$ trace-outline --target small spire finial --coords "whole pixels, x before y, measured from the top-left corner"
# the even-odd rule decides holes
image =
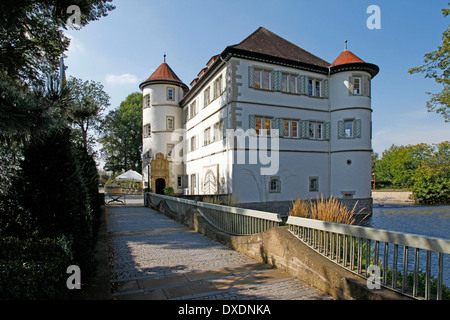
[[[347,40],[345,40],[345,50],[347,50]]]
[[[166,61],[166,54],[164,52],[164,64]]]

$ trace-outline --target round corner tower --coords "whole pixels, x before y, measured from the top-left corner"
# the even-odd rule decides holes
[[[174,164],[172,161],[172,152],[177,141],[174,141],[173,133],[183,128],[182,117],[182,109],[180,106],[180,102],[188,90],[188,88],[178,77],[165,61],[156,70],[146,81],[142,82],[139,86],[143,93],[143,145],[142,149],[143,165],[143,176],[147,186],[151,188],[153,192],[163,194],[165,187],[171,186],[175,191],[178,177],[183,174],[183,168],[181,164]]]
[[[330,100],[331,132],[331,158],[330,165],[331,175],[330,190],[332,195],[343,200],[351,209],[358,200],[358,211],[363,208],[368,212],[372,212],[371,179],[372,130],[371,81],[379,71],[378,66],[364,62],[346,48],[330,66],[330,89],[329,96]]]

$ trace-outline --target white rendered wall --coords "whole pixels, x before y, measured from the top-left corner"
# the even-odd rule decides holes
[[[183,127],[182,122],[182,110],[179,105],[179,101],[183,98],[183,91],[180,87],[168,84],[152,84],[143,88],[143,94],[144,100],[146,95],[150,94],[150,100],[151,106],[143,109],[143,126],[151,124],[151,136],[143,139],[143,153],[145,156],[150,149],[151,151],[151,156],[153,160],[158,152],[167,156],[167,144],[177,144],[181,132]],[[170,163],[170,184],[176,191],[177,183],[177,176],[183,174],[183,166]],[[174,88],[174,100],[167,100],[167,87]],[[174,117],[174,130],[167,129],[167,117]],[[144,180],[148,182],[148,168],[144,159],[143,174]]]
[[[350,72],[342,72],[335,74],[330,77],[331,130],[331,193],[335,196],[341,198],[346,194],[352,194],[354,199],[371,198],[370,184],[371,180],[371,153],[372,149],[371,140],[371,98],[368,96],[355,96],[349,94],[348,85],[349,78],[353,75],[362,75],[371,78],[369,73],[361,71],[354,71]],[[361,134],[360,138],[343,139],[338,139],[338,121],[342,121],[348,119],[359,119],[361,123]]]

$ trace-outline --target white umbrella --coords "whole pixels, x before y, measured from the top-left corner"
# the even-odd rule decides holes
[[[142,175],[135,171],[131,170],[128,171],[116,177],[115,180],[120,181],[133,181],[142,182]]]

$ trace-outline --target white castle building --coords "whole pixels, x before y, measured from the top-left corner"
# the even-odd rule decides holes
[[[165,187],[171,186],[176,194],[194,195],[217,194],[232,194],[238,196],[239,202],[258,207],[295,200],[297,196],[303,199],[334,196],[350,204],[357,202],[368,210],[372,211],[371,186],[371,130],[371,81],[380,70],[376,65],[365,62],[346,49],[331,64],[261,27],[240,43],[226,47],[224,51],[210,59],[188,88],[165,62],[139,87],[143,92],[143,175],[153,192],[162,193]]]

